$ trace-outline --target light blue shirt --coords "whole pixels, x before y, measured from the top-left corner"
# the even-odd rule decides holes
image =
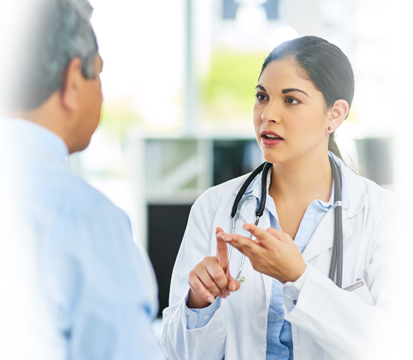
[[[163,359],[151,329],[151,322],[157,311],[156,288],[155,279],[146,254],[138,249],[133,241],[130,223],[126,214],[83,180],[73,175],[66,165],[67,148],[62,139],[49,130],[25,120],[8,118],[0,118],[0,242],[0,249],[10,249],[7,258],[0,253],[1,270],[5,269],[12,277],[2,277],[0,285],[10,284],[14,290],[2,294],[2,301],[9,305],[6,309],[0,307],[0,318],[9,320],[8,329],[17,328],[16,332],[8,331],[10,342],[21,343],[13,359],[83,359],[94,360]],[[5,354],[8,350],[0,349],[0,354]]]
[[[293,347],[291,325],[288,321],[284,320],[284,315],[283,304],[284,296],[282,289],[284,285],[274,278],[272,284],[272,290],[270,304],[267,319],[267,360],[288,360],[293,359]],[[333,206],[334,198],[334,185],[333,183],[332,194],[329,202],[324,202],[320,200],[316,200],[311,203],[307,209],[301,222],[294,241],[302,254],[315,231],[328,211]],[[219,307],[222,299],[218,298],[211,305],[203,309],[190,309],[186,308],[187,326],[189,330],[202,327],[206,325]],[[269,211],[271,227],[275,228],[282,231],[279,222],[275,204],[273,198],[267,195],[266,208]],[[259,202],[260,196],[260,191],[261,177],[257,177],[246,190],[245,194],[253,193]],[[349,203],[344,176],[341,173],[343,182],[342,190],[343,204],[343,209],[348,209]],[[335,156],[334,158],[339,165],[341,170],[341,164]]]

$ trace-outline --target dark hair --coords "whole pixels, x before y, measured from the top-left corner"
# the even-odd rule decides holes
[[[342,99],[347,101],[350,108],[354,94],[354,76],[351,65],[346,55],[336,46],[321,38],[314,36],[305,36],[293,40],[287,41],[276,47],[268,56],[264,62],[260,74],[260,78],[267,65],[271,62],[292,57],[296,63],[301,67],[317,89],[322,93],[327,107],[332,107],[336,100]],[[334,139],[334,133],[331,132],[328,146],[329,150],[341,159],[342,159],[340,151]]]
[[[57,90],[64,87],[65,73],[68,65],[73,58],[78,57],[82,60],[82,74],[86,79],[95,78],[94,62],[98,49],[96,38],[90,20],[93,9],[87,0],[13,0],[20,5],[16,6],[17,20],[13,25],[20,34],[14,38],[13,50],[9,52],[7,64],[1,71],[7,79],[6,84],[2,90],[1,99],[6,110],[31,110],[40,106]]]

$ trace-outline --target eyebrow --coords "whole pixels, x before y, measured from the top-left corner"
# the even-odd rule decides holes
[[[282,94],[287,94],[285,93],[293,92],[295,91],[300,92],[304,94],[308,97],[310,96],[305,92],[302,90],[295,88],[287,88],[282,90]],[[260,85],[258,85],[257,84],[256,89],[258,88],[265,92],[267,92],[264,86]]]
[[[307,93],[302,90],[295,88],[286,88],[288,89],[283,89],[282,92],[284,94],[291,92],[298,91],[296,92],[300,92],[304,94],[308,97],[310,96]]]

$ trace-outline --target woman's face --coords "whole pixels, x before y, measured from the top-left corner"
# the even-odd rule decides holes
[[[280,164],[295,160],[310,154],[323,153],[327,151],[329,134],[326,130],[327,128],[328,111],[322,94],[311,81],[300,76],[303,72],[291,58],[272,62],[267,65],[260,78],[256,90],[256,99],[254,107],[254,123],[257,140],[266,160],[271,163]]]

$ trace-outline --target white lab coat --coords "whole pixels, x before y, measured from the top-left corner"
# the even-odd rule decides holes
[[[343,174],[346,182],[350,205],[348,210],[343,211],[344,254],[343,287],[350,285],[358,278],[364,278],[375,305],[370,306],[357,294],[338,288],[328,277],[333,242],[334,210],[330,209],[323,219],[302,254],[308,266],[308,274],[299,295],[297,305],[289,312],[284,303],[285,319],[292,324],[293,347],[294,359],[378,359],[384,352],[383,344],[393,345],[389,336],[399,331],[394,322],[392,299],[397,299],[398,280],[400,261],[396,261],[401,240],[405,237],[395,234],[400,227],[402,209],[406,204],[401,197],[354,173],[348,168],[341,164]],[[230,233],[230,212],[237,192],[246,179],[246,175],[207,190],[192,207],[187,227],[175,265],[171,282],[170,305],[163,313],[164,326],[161,344],[168,359],[219,360],[225,356],[225,360],[265,360],[266,354],[267,316],[270,302],[272,279],[254,270],[247,257],[243,271],[246,281],[238,291],[221,301],[221,305],[207,325],[200,329],[187,330],[185,310],[186,298],[189,287],[187,281],[188,274],[204,257],[216,254],[216,243],[215,230],[218,225]],[[242,223],[253,222],[256,204],[252,202],[242,211],[237,232],[243,234]],[[230,263],[231,274],[235,277],[241,255],[235,248]],[[271,226],[267,209],[260,221],[259,227],[265,229]]]

